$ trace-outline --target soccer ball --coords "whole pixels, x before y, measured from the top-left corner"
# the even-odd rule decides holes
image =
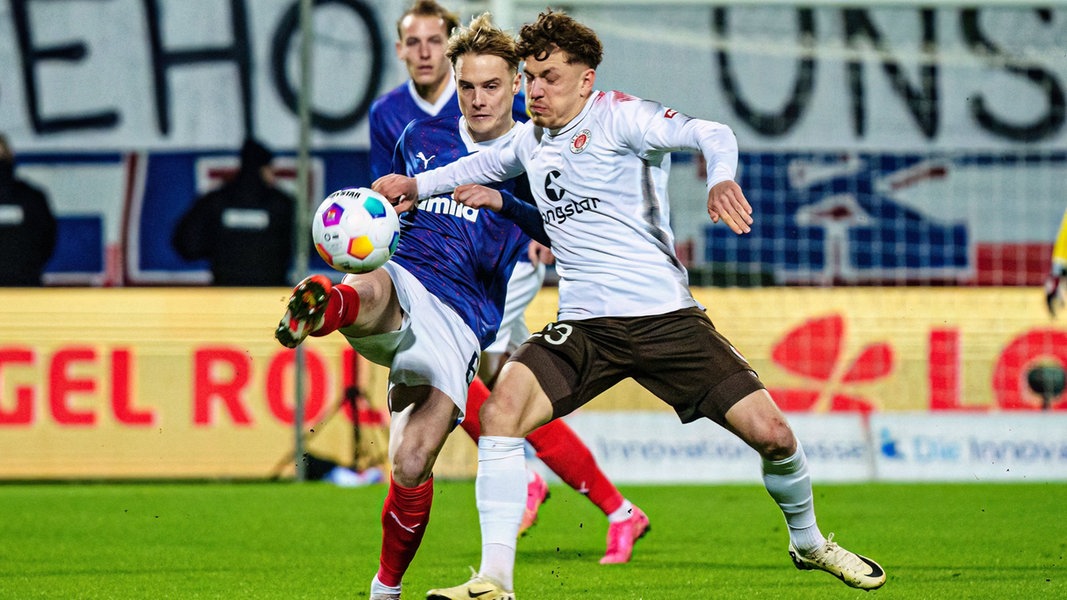
[[[399,220],[395,210],[382,195],[368,188],[346,188],[331,193],[319,206],[314,216],[312,226],[313,241],[320,256],[334,269],[349,273],[366,273],[383,265],[397,249],[400,232]]]

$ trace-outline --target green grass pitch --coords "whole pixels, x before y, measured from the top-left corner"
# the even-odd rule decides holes
[[[958,599],[963,598],[1067,598],[1067,484],[926,484],[816,485],[816,505],[822,529],[847,547],[876,558],[890,576],[885,588],[869,593],[850,589],[826,573],[797,571],[788,560],[783,518],[759,486],[623,486],[623,492],[649,514],[653,530],[638,544],[631,564],[600,566],[607,520],[585,499],[563,485],[554,485],[537,526],[518,543],[517,597],[521,599],[816,598]],[[386,486],[345,490],[319,483],[112,483],[106,484],[0,484],[0,599],[71,599],[217,598],[224,599],[364,598],[377,565],[379,514]],[[405,580],[405,598],[423,598],[427,588],[461,583],[480,559],[473,482],[439,482],[435,486],[435,505],[423,546]]]

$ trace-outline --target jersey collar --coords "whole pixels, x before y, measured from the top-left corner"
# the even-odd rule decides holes
[[[413,80],[407,80],[407,88],[410,96],[417,106],[424,112],[431,116],[435,116],[455,97],[456,86],[454,77],[450,73],[446,86],[436,103],[430,103],[417,94]]]
[[[467,128],[465,117],[460,116],[458,124],[460,136],[468,151],[469,154],[492,147],[502,145],[512,138],[518,128],[517,122],[506,132],[500,136],[491,140],[480,142],[473,140]]]

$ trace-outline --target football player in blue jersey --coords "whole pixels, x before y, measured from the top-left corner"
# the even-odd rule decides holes
[[[340,331],[357,351],[370,360],[389,367],[390,445],[392,476],[382,515],[383,533],[379,569],[371,583],[371,600],[399,599],[402,578],[417,551],[428,522],[433,495],[432,467],[447,437],[463,414],[473,417],[467,390],[477,370],[480,351],[496,338],[511,270],[530,244],[527,235],[501,213],[468,209],[443,196],[427,200],[402,216],[402,237],[396,253],[384,267],[366,274],[346,276],[337,286],[321,275],[312,275],[296,287],[275,336],[286,347],[295,347],[308,337]],[[393,168],[411,175],[502,142],[515,129],[510,107],[520,82],[513,40],[482,17],[455,35],[449,46],[459,87],[462,115],[440,116],[408,125],[395,149]],[[642,534],[648,525],[634,520],[638,511],[613,488],[626,532],[630,537],[625,558],[629,559],[637,524]],[[600,471],[585,445],[577,449],[561,446],[550,454],[566,463],[582,462],[583,451],[595,470]],[[519,202],[514,193],[526,195],[517,181],[478,191]],[[531,443],[543,431],[531,433]]]
[[[457,16],[433,0],[417,0],[397,21],[397,41],[395,45],[397,57],[405,64],[409,77],[407,81],[379,97],[371,106],[369,115],[370,135],[370,161],[372,180],[391,172],[393,151],[401,132],[411,121],[438,115],[459,115],[451,64],[445,53],[449,35],[460,24]]]

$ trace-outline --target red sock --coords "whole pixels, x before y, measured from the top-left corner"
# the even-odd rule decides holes
[[[481,429],[479,411],[483,404],[490,394],[490,390],[477,376],[470,385],[468,391],[468,395],[465,416],[461,426],[463,429],[476,443],[481,434]]]
[[[587,494],[590,500],[608,516],[622,505],[624,497],[600,469],[588,447],[564,421],[556,419],[538,428],[526,438],[534,448],[539,458],[566,483],[577,491]]]
[[[395,587],[400,585],[403,576],[414,557],[420,545],[428,523],[433,496],[433,477],[415,488],[401,487],[391,478],[389,491],[382,511],[382,543],[379,569],[377,575],[379,581],[386,586]]]
[[[358,314],[360,306],[360,299],[354,288],[345,284],[339,284],[332,287],[325,312],[324,322],[320,328],[310,333],[311,336],[321,337],[354,323]]]

